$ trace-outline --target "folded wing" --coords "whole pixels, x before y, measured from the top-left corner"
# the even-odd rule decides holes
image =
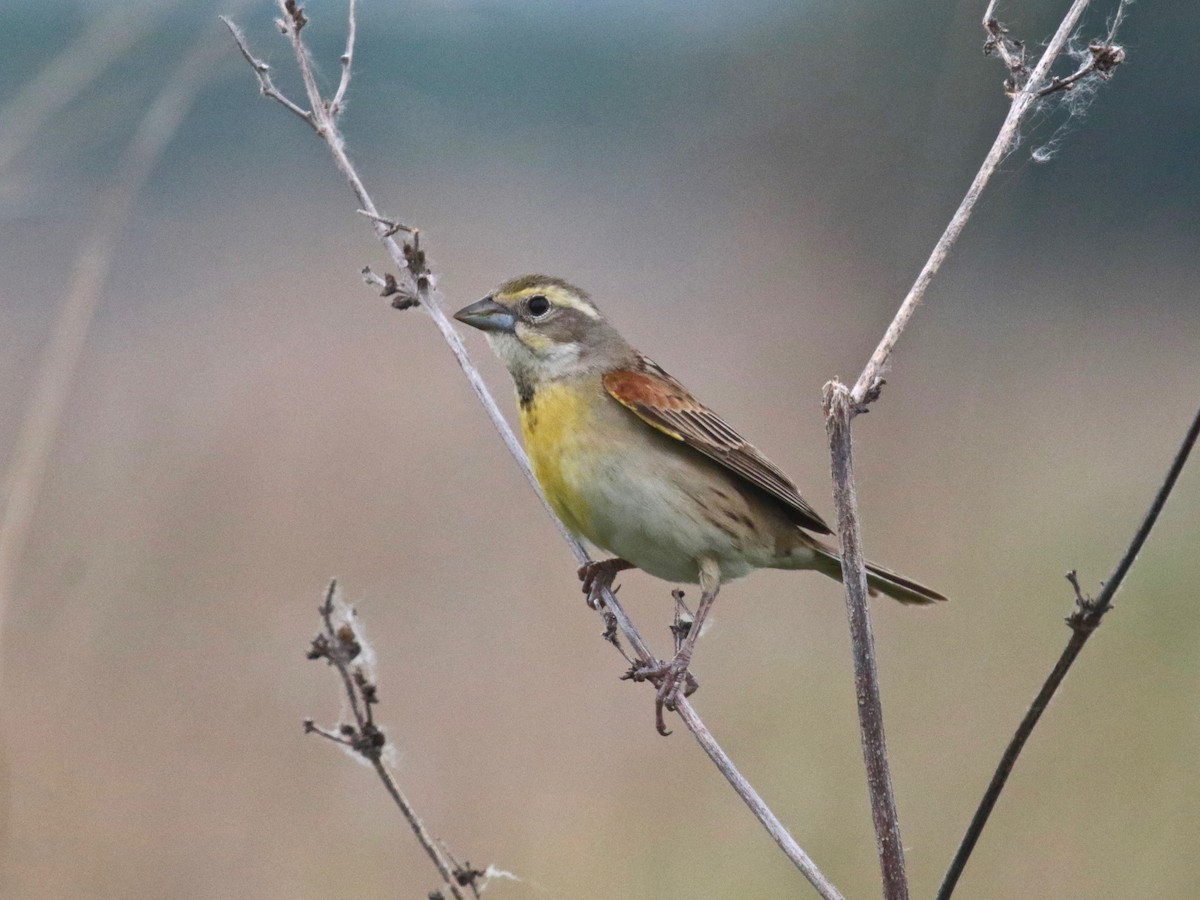
[[[636,367],[611,371],[604,376],[603,384],[608,393],[649,425],[699,451],[782,503],[796,525],[820,534],[832,534],[832,530],[800,495],[794,484],[772,463],[717,415],[693,397],[680,383],[649,359],[641,357]]]

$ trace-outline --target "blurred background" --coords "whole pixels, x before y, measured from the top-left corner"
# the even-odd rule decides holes
[[[265,100],[215,15],[232,12],[286,91],[301,93],[269,2],[84,3],[9,0],[0,48],[0,461],[33,505],[8,520],[0,693],[0,893],[7,897],[424,897],[437,880],[371,772],[300,728],[305,716],[333,724],[343,705],[333,674],[304,658],[327,579],[340,577],[379,658],[380,720],[398,749],[398,776],[430,827],[462,859],[515,872],[488,897],[695,898],[808,895],[808,890],[681,727],[667,740],[654,734],[651,690],[618,681],[624,667],[580,597],[573,562],[422,312],[397,313],[358,280],[361,267],[389,265],[323,146],[298,119]],[[343,127],[376,203],[421,230],[441,285],[455,309],[515,273],[549,271],[586,286],[619,328],[788,470],[821,513],[832,516],[820,386],[831,377],[855,378],[976,170],[1006,110],[1002,65],[980,55],[982,0],[896,3],[440,2],[361,3],[356,71]],[[873,608],[889,743],[914,896],[931,896],[1011,732],[1068,638],[1069,568],[1095,592],[1139,523],[1200,399],[1198,95],[1190,3],[1136,4],[1121,34],[1130,59],[1082,117],[1056,103],[1037,116],[1005,163],[899,349],[882,401],[856,425],[860,500],[869,555],[945,591],[954,602],[926,611],[881,601]],[[1200,878],[1200,613],[1200,471],[1192,464],[1110,613],[1035,733],[960,884],[960,897],[1191,897]],[[844,605],[838,585],[811,574],[764,572],[727,587],[696,658],[699,712],[794,835],[847,897],[878,895],[878,871],[861,760]],[[646,634],[666,648],[671,586],[633,572],[621,593]],[[327,86],[336,85],[346,8],[312,0],[307,31]],[[1004,4],[1000,17],[1034,46],[1050,34],[1065,3]],[[465,338],[510,416],[509,379],[473,332]],[[58,347],[62,421],[40,375],[48,347]],[[1111,5],[1097,4],[1081,37],[1102,34]],[[1047,142],[1058,150],[1046,165],[1030,159]]]

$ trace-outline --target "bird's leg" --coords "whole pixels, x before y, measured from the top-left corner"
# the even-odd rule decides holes
[[[674,711],[681,692],[684,697],[690,695],[698,685],[688,670],[694,649],[706,618],[720,589],[720,571],[716,562],[705,558],[701,563],[699,577],[701,596],[694,618],[679,646],[675,656],[670,662],[640,668],[633,675],[634,680],[649,680],[657,686],[656,705],[656,726],[659,733],[665,737],[670,733],[665,726],[663,714],[664,708]]]
[[[578,568],[578,576],[582,582],[582,589],[587,597],[588,606],[598,610],[600,602],[600,594],[605,588],[610,588],[617,573],[637,566],[621,558],[614,558],[606,560],[590,562]]]

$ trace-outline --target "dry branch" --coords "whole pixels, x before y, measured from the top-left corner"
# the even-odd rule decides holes
[[[842,569],[853,648],[860,728],[885,896],[889,900],[907,898],[908,890],[899,825],[888,767],[876,665],[865,586],[866,576],[852,465],[852,419],[878,397],[890,356],[932,280],[965,227],[978,200],[998,166],[1014,144],[1024,117],[1042,97],[1069,87],[1090,74],[1107,79],[1124,58],[1124,52],[1113,43],[1126,1],[1121,0],[1106,42],[1097,43],[1089,69],[1060,80],[1048,80],[1051,69],[1073,33],[1090,0],[1074,0],[1031,73],[1026,69],[1024,44],[1011,38],[994,16],[996,0],[991,0],[984,14],[985,53],[995,53],[1003,59],[1010,72],[1005,88],[1012,98],[1009,110],[983,163],[866,366],[851,389],[835,380],[825,385],[825,406],[830,444],[834,494],[842,551]]]
[[[522,448],[442,308],[442,297],[419,244],[419,233],[380,214],[349,157],[337,121],[345,100],[337,94],[332,102],[325,102],[316,84],[309,51],[300,34],[307,21],[303,9],[290,0],[281,0],[279,26],[291,43],[306,90],[309,108],[304,109],[274,88],[267,65],[252,54],[241,31],[228,17],[221,17],[258,79],[262,93],[305,121],[327,145],[339,170],[347,178],[358,202],[360,212],[372,222],[377,235],[399,271],[381,278],[368,270],[363,273],[368,283],[377,284],[399,309],[418,305],[432,318],[493,425],[581,566],[592,560],[582,545],[564,526],[545,501]],[[677,710],[686,727],[778,846],[823,898],[834,900],[841,897],[733,763],[708,730],[688,700],[680,698]],[[622,634],[638,661],[646,665],[658,662],[612,592],[605,588],[596,607],[605,621],[605,637],[620,648],[616,635]],[[344,55],[342,81],[348,84],[352,46]],[[411,238],[399,244],[394,237],[403,231]],[[351,33],[354,29],[354,4],[350,4]],[[622,649],[628,661],[634,660]]]
[[[883,880],[884,896],[890,900],[903,900],[909,896],[898,818],[889,770],[872,630],[868,611],[865,560],[856,503],[851,434],[851,422],[854,412],[849,393],[842,384],[826,384],[824,399],[830,445],[842,564],[855,673],[855,687],[866,774]]]
[[[1145,517],[1111,576],[1094,599],[1084,595],[1074,569],[1066,576],[1075,591],[1075,608],[1066,621],[1072,632],[1067,644],[1009,743],[950,865],[937,895],[937,900],[949,900],[984,827],[1027,740],[1086,642],[1099,625],[1159,516],[1200,434],[1200,411],[1198,411]]]
[[[379,701],[377,687],[359,663],[363,650],[361,639],[354,626],[355,612],[339,602],[337,584],[335,579],[328,586],[323,604],[318,608],[324,628],[313,640],[307,655],[310,660],[323,659],[337,671],[347,696],[354,723],[342,723],[335,729],[322,728],[309,719],[304,722],[305,732],[317,734],[358,754],[370,764],[441,876],[445,888],[455,900],[464,900],[463,888],[469,889],[475,898],[479,897],[486,873],[465,863],[459,864],[429,832],[383,760],[387,742],[385,734],[375,723],[373,709]]]
[[[851,398],[856,410],[864,404],[873,386],[881,382],[892,352],[935,275],[965,227],[982,192],[1016,140],[1021,122],[1052,83],[1048,82],[1050,70],[1068,42],[1090,0],[1074,0],[1032,72],[1011,85],[1012,99],[1008,112],[983,163],[881,340],[853,387]],[[985,52],[998,52],[1013,73],[1024,69],[1024,60],[1010,56],[1006,47],[1023,45],[1010,39],[997,41],[998,35],[1007,33],[994,17],[995,0],[991,0],[984,16],[983,25],[988,35]],[[1113,44],[1120,19],[1119,11],[1106,40],[1109,60],[1120,55],[1105,71],[1103,77],[1110,77],[1112,71],[1124,58],[1124,51]]]

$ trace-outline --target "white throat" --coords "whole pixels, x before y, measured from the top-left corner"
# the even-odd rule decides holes
[[[535,351],[523,343],[515,334],[490,332],[486,337],[493,350],[514,377],[528,379],[535,376],[540,380],[552,380],[578,372],[582,346],[577,342],[548,344],[545,348]]]

